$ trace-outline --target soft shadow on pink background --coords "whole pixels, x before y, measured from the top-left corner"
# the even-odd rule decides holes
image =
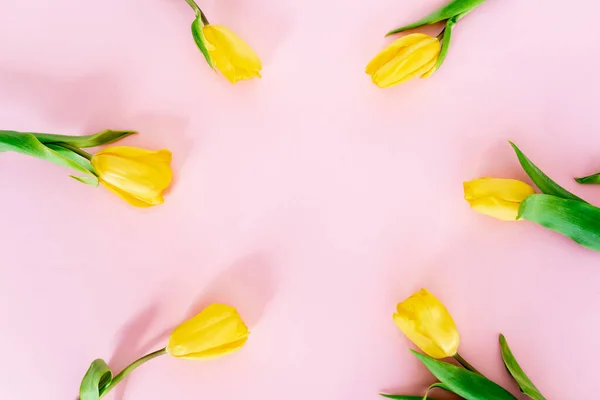
[[[386,31],[420,17],[445,2],[441,0],[322,1],[210,0],[202,3],[211,21],[228,25],[251,44],[264,60],[263,78],[233,86],[206,66],[189,33],[193,14],[183,0],[1,1],[3,19],[0,28],[0,115],[3,129],[86,134],[109,128],[139,130],[123,144],[173,150],[176,181],[163,206],[143,210],[132,208],[102,188],[95,189],[70,180],[65,169],[16,154],[0,154],[3,221],[0,279],[3,362],[0,368],[0,399],[75,399],[82,376],[93,359],[103,357],[117,371],[135,358],[165,345],[170,329],[212,301],[235,305],[253,330],[247,346],[237,354],[206,363],[160,358],[140,368],[106,399],[285,399],[377,400],[380,390],[419,394],[434,379],[407,350],[409,344],[391,322],[395,303],[424,286],[439,296],[453,313],[462,335],[461,353],[483,372],[517,393],[501,362],[496,338],[504,332],[523,367],[548,399],[594,398],[599,355],[592,333],[599,328],[599,255],[527,222],[504,223],[473,213],[462,198],[462,181],[486,175],[526,179],[506,141],[514,140],[538,165],[568,189],[600,205],[600,188],[578,186],[571,178],[600,171],[600,126],[596,114],[600,85],[594,77],[600,65],[596,19],[600,6],[589,0],[532,2],[489,0],[457,26],[448,60],[433,77],[387,90],[377,89],[363,72],[367,61],[393,39],[382,37]]]

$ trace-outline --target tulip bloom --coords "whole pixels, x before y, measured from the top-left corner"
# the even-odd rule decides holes
[[[421,289],[406,300],[397,305],[397,313],[393,314],[394,321],[400,330],[418,347],[428,355],[437,359],[456,356],[459,344],[459,334],[454,321],[444,305],[426,289]]]
[[[439,54],[441,48],[440,41],[436,38],[425,34],[415,33],[400,38],[393,42],[375,57],[366,67],[366,73],[371,76],[373,83],[382,88],[390,87],[404,82],[418,76],[425,78],[429,76],[435,72]]]
[[[166,349],[167,353],[177,358],[198,359],[207,359],[216,358],[237,351],[246,343],[249,333],[248,329],[235,308],[225,305],[215,304],[209,306],[197,315],[177,327],[170,336]]]
[[[529,185],[523,182],[512,179],[481,178],[464,183],[464,197],[473,209],[478,212],[501,220],[510,221],[514,221],[517,219],[519,207],[522,201],[529,196],[535,193],[535,190]]]
[[[213,304],[206,308],[197,315],[178,326],[171,335],[166,347],[148,354],[131,363],[120,372],[112,377],[112,372],[104,360],[100,359],[94,360],[84,377],[80,386],[80,400],[96,400],[102,398],[132,372],[139,367],[149,361],[165,354],[184,359],[207,359],[216,358],[233,352],[239,349],[246,343],[249,334],[248,329],[235,309],[229,305]]]
[[[149,207],[164,203],[162,192],[170,185],[172,178],[172,171],[170,165],[172,156],[170,151],[166,150],[153,151],[127,146],[116,146],[103,149],[91,157],[91,163],[95,170],[101,183],[110,190],[118,195],[132,205],[139,207]]]
[[[262,63],[255,51],[242,39],[228,28],[222,25],[214,24],[208,24],[202,28],[204,36],[207,42],[206,46],[211,60],[214,66],[232,83],[242,80],[260,77],[260,72],[262,68]]]

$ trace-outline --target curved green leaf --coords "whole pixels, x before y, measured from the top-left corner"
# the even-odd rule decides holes
[[[22,133],[11,131],[0,131],[0,151],[13,151],[39,158],[53,163],[73,169],[81,173],[87,174],[91,174],[90,170],[82,166],[68,157],[42,144],[34,135],[26,133]]]
[[[441,46],[440,53],[439,53],[436,65],[436,71],[443,63],[447,55],[449,49],[452,36],[452,33],[458,19],[458,15],[447,20],[446,25],[444,29],[443,34]]]
[[[432,400],[432,399],[428,397],[429,392],[433,389],[437,388],[451,392],[451,391],[445,384],[441,383],[435,383],[431,385],[430,385],[426,391],[425,395],[423,396],[422,400],[426,400],[428,399]]]
[[[442,7],[423,18],[413,23],[398,28],[387,33],[386,36],[427,25],[433,24],[456,16],[460,14],[465,14],[471,11],[484,2],[486,0],[455,0]]]
[[[481,375],[445,362],[439,361],[426,355],[411,350],[415,355],[432,373],[438,380],[446,386],[448,390],[462,397],[467,400],[517,400],[514,396],[500,386]]]
[[[596,207],[584,202],[562,198],[544,194],[535,194],[526,198],[520,205],[518,217],[537,223],[549,229],[565,235],[581,245],[592,250],[600,251],[600,208]]]
[[[100,399],[101,394],[104,388],[110,384],[112,380],[112,372],[104,360],[100,359],[97,359],[92,362],[81,383],[80,388],[80,400],[96,400]]]
[[[215,68],[214,64],[208,50],[208,46],[209,44],[203,32],[203,28],[204,24],[202,21],[200,14],[192,23],[192,31],[193,37],[197,46],[200,50],[204,56],[209,66],[214,70]]]
[[[65,143],[80,148],[94,147],[115,142],[138,132],[134,131],[128,130],[106,130],[92,135],[78,136],[61,135],[42,133],[7,131],[0,130],[0,136],[4,133],[15,134],[29,134],[34,135],[42,144],[59,143]]]
[[[584,200],[566,190],[551,179],[532,162],[524,154],[513,142],[509,142],[513,148],[517,156],[522,167],[541,192],[566,199],[577,200],[575,201],[585,202]]]
[[[580,178],[575,178],[575,179],[578,183],[585,184],[600,184],[600,173],[596,173],[598,174],[595,174]]]
[[[499,338],[501,349],[502,358],[507,369],[519,386],[522,392],[534,400],[547,400],[528,377],[518,363],[513,355],[505,338],[501,333]]]
[[[392,399],[399,400],[423,400],[423,397],[421,396],[400,395],[398,395],[380,394],[381,396]],[[434,400],[433,399],[429,397],[428,399],[430,400]]]

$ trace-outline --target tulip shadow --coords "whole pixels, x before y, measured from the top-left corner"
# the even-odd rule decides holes
[[[518,179],[528,181],[529,179],[521,167],[517,157],[508,142],[510,137],[508,135],[506,140],[499,139],[492,142],[482,153],[478,158],[481,162],[478,168],[472,170],[466,178],[468,180],[483,177],[508,178]],[[472,152],[470,143],[465,143],[463,154],[468,154]],[[463,163],[469,165],[473,164],[469,161],[469,157],[465,157]],[[466,166],[460,169],[466,169]]]
[[[123,102],[124,96],[117,80],[106,72],[98,72],[79,77],[53,77],[25,71],[0,69],[0,89],[6,98],[10,98],[10,105],[1,107],[5,109],[15,107],[30,109],[31,114],[36,113],[52,125],[73,127],[87,133],[103,130],[109,127],[115,129],[130,129],[122,124],[124,106]],[[33,130],[31,127],[3,127],[21,130]],[[102,125],[97,125],[100,120]],[[63,132],[68,134],[73,132]]]
[[[227,304],[236,307],[243,319],[251,329],[258,324],[268,305],[273,298],[275,293],[272,271],[272,267],[268,259],[260,255],[251,255],[240,260],[218,275],[195,301],[189,309],[186,316],[189,318],[197,314],[210,304],[219,303]]]
[[[146,354],[148,345],[142,347],[140,344],[156,317],[158,310],[157,304],[151,304],[127,322],[121,330],[117,333],[118,343],[108,364],[115,375],[132,362]],[[128,380],[126,377],[122,382],[113,389],[114,399],[119,400],[123,399]]]
[[[293,3],[265,1],[243,0],[219,0],[214,2],[214,8],[218,17],[222,16],[223,21],[227,20],[232,30],[234,31],[243,29],[240,34],[244,33],[243,37],[256,51],[263,62],[270,63],[280,44],[283,43],[293,27],[292,21],[290,18],[294,11],[290,9],[282,9],[287,4]]]

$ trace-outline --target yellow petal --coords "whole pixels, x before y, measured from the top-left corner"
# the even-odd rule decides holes
[[[411,341],[424,352],[432,357],[439,359],[452,356],[457,353],[459,342],[459,334],[454,321],[442,303],[424,288],[397,306],[397,312],[393,317],[396,324]]]
[[[114,193],[123,199],[131,205],[136,207],[145,208],[150,207],[164,203],[164,198],[160,195],[155,196],[157,197],[149,198],[139,199],[120,189],[114,186],[107,182],[100,180],[104,187],[105,187],[110,191]]]
[[[372,77],[373,82],[378,86],[383,88],[397,85],[422,74],[428,71],[437,60],[440,49],[440,42],[435,38],[430,38],[427,40],[423,40],[412,46],[403,49],[398,53],[396,57],[379,69]]]
[[[210,359],[225,355],[240,349],[245,343],[249,334],[248,328],[234,308],[226,305],[216,304],[209,306],[197,315],[178,326],[171,335],[166,349],[168,353],[177,358],[200,359]]]
[[[95,169],[103,185],[127,201],[134,206],[146,207],[163,203],[162,192],[170,185],[172,178],[172,172],[170,165],[172,156],[169,150],[152,151],[128,146],[115,146],[104,149],[93,155],[91,162]]]
[[[535,193],[535,190],[529,185],[523,182],[512,179],[482,178],[463,183],[465,200],[469,203],[472,209],[483,214],[499,219],[507,221],[513,221],[517,219],[520,203],[527,197]]]
[[[389,45],[377,55],[369,63],[366,68],[366,73],[371,76],[396,56],[401,49],[415,44],[423,40],[428,40],[431,36],[419,33],[415,33],[404,36],[396,40]]]
[[[431,61],[430,64],[429,63],[425,69],[429,69],[422,75],[421,74],[421,79],[425,79],[429,77],[436,72],[438,68],[437,65],[437,57],[436,59]]]
[[[242,39],[228,28],[222,25],[216,25],[210,24],[203,27],[203,32],[207,40],[211,45],[208,50],[216,68],[233,84],[240,80],[249,79],[256,77],[260,77],[260,72],[262,65],[260,59],[253,49]]]

